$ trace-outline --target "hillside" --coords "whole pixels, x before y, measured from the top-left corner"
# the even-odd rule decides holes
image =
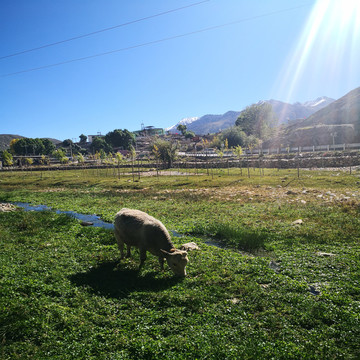
[[[308,101],[304,103],[297,102],[293,104],[291,104],[276,100],[272,100],[274,99],[258,102],[261,103],[268,103],[272,105],[273,110],[277,115],[279,120],[279,124],[287,124],[292,120],[308,118],[309,116],[327,106],[336,100],[324,96],[316,99],[312,101]]]
[[[236,120],[240,113],[235,111],[229,111],[224,114],[220,115],[205,115],[201,117],[197,120],[188,125],[188,129],[199,135],[205,135],[211,133],[215,133],[230,127],[234,125]]]
[[[309,126],[322,124],[333,125],[348,124],[359,125],[360,103],[360,87],[351,91],[347,94],[326,107],[320,110],[308,118],[303,120],[297,124],[300,126]]]
[[[220,115],[214,115],[210,114],[197,118],[191,118],[183,119],[176,124],[166,129],[168,131],[172,133],[178,133],[177,127],[179,124],[183,124],[187,126],[187,130],[192,131],[198,135],[205,135],[211,133],[215,133],[230,127],[234,125],[236,120],[240,113],[239,111],[229,111],[224,114]]]
[[[51,138],[45,138],[51,141],[55,146],[61,143],[62,143],[62,141],[57,139]]]
[[[360,142],[360,87],[353,90],[339,99],[305,119],[300,119],[295,122],[290,123],[284,130],[282,136],[272,141],[274,143],[287,144],[291,146],[306,146],[332,144],[333,142],[336,144]]]

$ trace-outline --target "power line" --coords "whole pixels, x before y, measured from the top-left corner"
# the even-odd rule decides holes
[[[86,60],[94,58],[112,54],[120,52],[127,51],[138,48],[168,41],[197,34],[233,25],[248,21],[257,19],[277,14],[294,10],[310,5],[307,3],[302,5],[295,7],[284,9],[250,17],[227,23],[213,26],[194,31],[160,39],[127,47],[83,57],[60,62],[56,63],[28,69],[6,74],[0,75],[0,77],[7,77],[29,72],[35,71],[67,64]]]
[[[98,34],[104,32],[116,29],[117,28],[124,27],[136,23],[147,20],[174,12],[202,4],[211,0],[204,0],[202,1],[181,7],[145,17],[117,25],[92,32],[77,36],[44,45],[38,47],[25,50],[14,53],[0,57],[0,60],[8,58],[35,51],[49,47],[58,45],[63,43],[68,42]]]

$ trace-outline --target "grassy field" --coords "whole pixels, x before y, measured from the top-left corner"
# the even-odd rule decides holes
[[[172,238],[176,246],[194,240],[201,249],[190,252],[186,279],[178,279],[167,269],[160,273],[157,259],[149,255],[144,267],[138,272],[139,254],[134,252],[133,258],[119,261],[119,254],[112,232],[105,229],[81,226],[78,220],[51,212],[9,212],[0,214],[0,359],[360,359],[360,172],[301,171],[299,179],[296,170],[265,170],[263,176],[253,168],[248,179],[246,170],[241,177],[238,169],[217,169],[211,176],[187,174],[181,176],[137,177],[122,174],[120,179],[108,170],[94,170],[0,173],[0,202],[25,202],[48,205],[55,209],[100,215],[104,220],[111,222],[116,212],[123,207],[136,208],[147,212],[161,220],[168,228],[184,236]]]

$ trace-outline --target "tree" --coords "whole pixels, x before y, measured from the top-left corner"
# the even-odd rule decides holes
[[[134,165],[136,158],[136,151],[134,147],[132,146],[131,146],[129,155],[131,159],[132,167],[132,173],[133,181],[135,181],[134,169]]]
[[[57,149],[59,150],[54,151],[52,155],[57,159],[60,160],[61,158],[65,156],[65,152],[60,149]]]
[[[216,148],[220,149],[221,147],[222,139],[220,135],[215,135],[210,144],[210,147],[215,148]]]
[[[241,176],[242,174],[242,169],[240,165],[241,162],[240,161],[243,151],[242,147],[239,145],[233,148],[233,152],[234,152],[239,161],[239,166],[241,170]]]
[[[66,139],[62,142],[62,146],[68,149],[68,154],[69,156],[69,152],[71,157],[73,156],[73,152],[74,144],[72,140],[70,139]]]
[[[104,149],[100,149],[99,153],[100,161],[102,164],[103,162],[106,158],[106,151],[105,153]]]
[[[42,139],[43,147],[44,145],[44,150],[43,154],[45,155],[49,155],[53,153],[53,152],[56,148],[54,144],[48,139],[44,138],[46,139]]]
[[[72,151],[74,155],[75,154],[77,155],[83,152],[84,153],[86,153],[86,150],[82,148],[77,144],[74,143],[72,147]]]
[[[62,146],[67,147],[71,147],[73,145],[73,141],[70,139],[66,139],[62,142]]]
[[[82,165],[84,165],[85,161],[85,159],[83,155],[82,154],[78,154],[77,157],[78,163]]]
[[[28,149],[30,152],[30,139],[24,138],[20,139],[16,139],[17,141],[12,144],[11,143],[11,148],[14,155],[25,155],[28,153]]]
[[[32,165],[34,161],[32,158],[25,158],[25,164],[28,166]]]
[[[117,152],[116,155],[115,155],[118,166],[122,163],[123,159],[124,159],[122,154],[119,152]]]
[[[83,134],[82,133],[79,137],[80,141],[80,145],[81,143],[82,145],[86,143],[87,141],[87,136]]]
[[[182,135],[185,135],[187,128],[187,126],[183,124],[179,124],[177,127],[177,130],[181,132]]]
[[[244,131],[246,135],[253,135],[263,140],[267,139],[271,134],[273,129],[277,123],[277,117],[272,108],[271,104],[267,103],[263,103],[261,104],[254,104],[250,106],[241,112],[234,125],[241,127],[240,128]]]
[[[227,139],[229,148],[230,147],[234,147],[239,145],[241,146],[245,146],[247,141],[247,137],[245,133],[241,128],[237,126],[234,126],[224,130],[220,135],[220,137],[221,141],[225,141]]]
[[[191,139],[195,137],[195,133],[191,131],[186,131],[182,134],[184,135],[186,139]]]
[[[176,160],[178,148],[178,144],[176,143],[164,140],[158,139],[153,144],[152,150],[154,155],[163,162],[163,165],[167,168],[171,168],[174,161]]]
[[[252,135],[251,135],[247,137],[246,142],[246,146],[250,149],[251,147],[251,149],[257,146],[259,142],[259,140],[256,136]]]
[[[208,140],[203,138],[202,140],[203,148],[205,152],[206,156],[206,161],[207,175],[209,175],[209,170],[208,153],[209,142]]]
[[[42,155],[40,160],[40,164],[43,165],[47,164],[48,165],[50,164],[50,160],[49,157],[45,156],[47,155]]]
[[[29,155],[48,155],[52,153],[55,149],[54,145],[49,139],[31,138],[23,138],[21,139],[14,139],[10,144],[10,148],[12,153],[16,155],[20,155],[24,156]]]
[[[112,146],[108,143],[102,138],[96,137],[93,141],[90,146],[90,148],[93,153],[98,152],[102,150],[108,153],[112,151]]]
[[[116,156],[116,158],[118,169],[118,177],[120,180],[120,165],[123,161],[123,155],[119,152],[117,152],[115,156]]]
[[[35,155],[37,142],[36,143],[35,139],[29,138],[23,138],[16,141],[13,145],[13,150],[15,155],[22,155],[22,156],[26,155],[31,154]]]
[[[4,166],[9,166],[13,165],[13,157],[11,153],[6,150],[2,152],[2,156],[1,156],[3,163]]]
[[[10,151],[12,154],[16,154],[15,145],[20,139],[16,138],[17,139],[12,139],[10,143]]]
[[[64,151],[60,149],[59,149],[55,151],[54,151],[52,155],[56,158],[62,163],[67,163],[69,159],[66,156]]]
[[[233,151],[239,160],[240,160],[241,156],[242,156],[243,150],[241,146],[237,146],[233,148]]]
[[[110,145],[115,148],[122,148],[125,150],[131,150],[131,146],[135,146],[135,138],[134,134],[126,129],[125,130],[117,129],[115,130],[110,132],[105,135],[105,141]]]

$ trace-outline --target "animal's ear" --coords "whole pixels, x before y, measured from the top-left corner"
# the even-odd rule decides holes
[[[185,259],[187,257],[187,253],[185,250],[182,254],[182,259]]]

